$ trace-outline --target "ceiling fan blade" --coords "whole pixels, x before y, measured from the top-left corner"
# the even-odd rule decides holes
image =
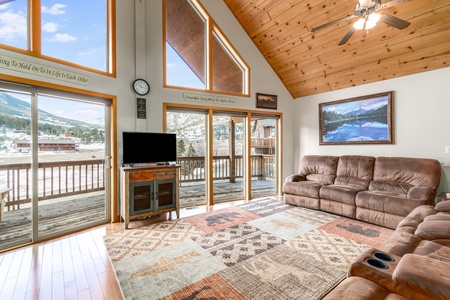
[[[383,22],[395,28],[399,29],[403,29],[407,28],[410,24],[410,22],[400,19],[391,15],[385,14],[381,14],[380,19]]]
[[[353,34],[357,29],[356,29],[352,26],[351,26],[345,35],[341,40],[338,45],[343,45],[347,43],[347,42]]]
[[[412,0],[394,0],[381,4],[377,10],[380,9],[384,9],[392,7],[398,5],[398,4],[411,1]]]
[[[311,32],[314,32],[320,29],[322,29],[329,26],[336,24],[343,21],[349,20],[357,16],[355,15],[351,15],[349,16],[332,21],[321,25],[316,27],[313,27],[311,30]]]

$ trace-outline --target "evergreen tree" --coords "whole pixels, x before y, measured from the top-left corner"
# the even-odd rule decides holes
[[[196,156],[196,152],[192,144],[193,143],[190,143],[188,148],[187,151],[186,156],[191,157]]]
[[[177,156],[183,156],[183,155],[186,150],[185,144],[184,140],[180,139],[177,144]]]

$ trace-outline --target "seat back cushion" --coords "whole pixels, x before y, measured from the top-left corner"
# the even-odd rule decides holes
[[[373,177],[373,170],[374,166],[375,158],[370,156],[364,156],[349,155],[345,156],[341,156],[339,159],[337,169],[337,175],[334,184],[341,185],[350,186],[358,190],[364,190],[368,189],[369,184]]]
[[[316,181],[321,182],[325,184],[333,184],[336,176],[337,166],[339,158],[338,156],[312,155],[306,155],[301,158],[299,169],[299,175],[305,176],[306,180],[311,181]]]
[[[377,157],[375,161],[374,168],[373,180],[369,186],[369,190],[380,190],[397,193],[407,194],[410,188],[415,187],[428,187],[435,191],[439,185],[441,173],[441,165],[436,159],[416,158],[394,157]]]

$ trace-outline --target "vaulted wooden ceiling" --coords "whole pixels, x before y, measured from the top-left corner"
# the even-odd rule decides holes
[[[372,29],[356,31],[345,45],[338,46],[339,42],[357,18],[339,23],[312,33],[311,28],[353,14],[357,0],[293,0],[289,1],[271,0],[223,0],[227,5],[294,98],[321,93],[441,68],[450,66],[450,0],[411,0],[380,11],[408,21],[412,24],[405,29],[399,30],[380,22]]]

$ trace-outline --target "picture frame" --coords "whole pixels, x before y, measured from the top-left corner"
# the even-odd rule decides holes
[[[256,93],[256,108],[275,109],[276,111],[277,107],[277,95],[264,94],[260,93]]]
[[[393,100],[393,91],[386,92],[329,102],[319,104],[319,125],[320,145],[343,145],[366,144],[394,144]]]

